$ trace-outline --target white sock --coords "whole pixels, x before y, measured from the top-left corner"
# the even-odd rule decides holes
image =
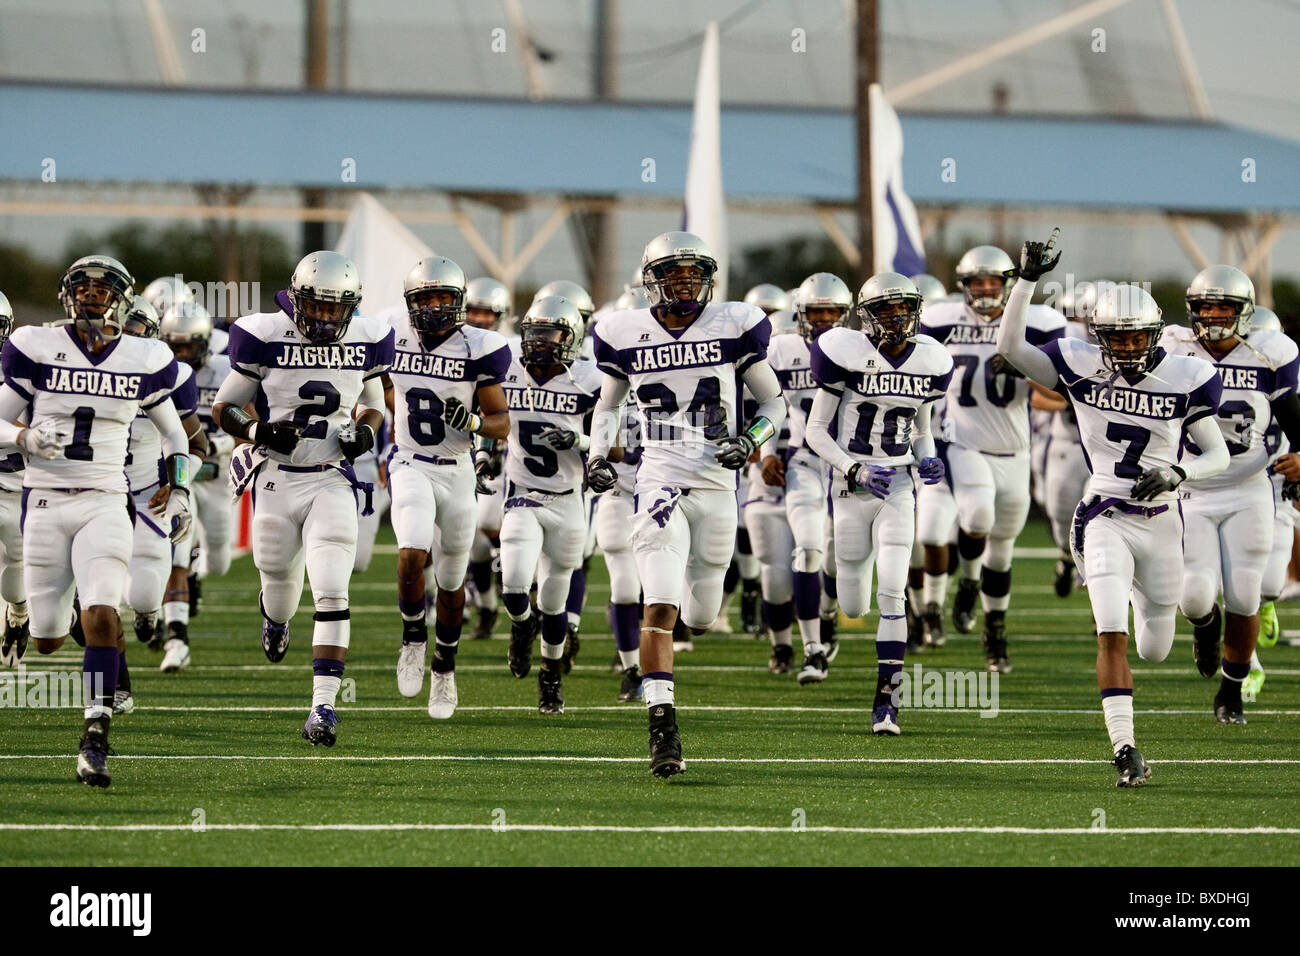
[[[333,709],[341,683],[341,678],[328,676],[313,675],[313,692],[312,707],[323,705]]]
[[[190,607],[188,601],[182,602],[165,602],[163,606],[164,622],[169,624],[174,621],[179,622],[184,624],[188,624]]]
[[[674,681],[670,679],[647,679],[643,681],[644,700],[649,708],[665,704],[672,706],[675,705],[674,696]]]
[[[806,620],[800,619],[798,623],[805,655],[813,654],[823,649],[820,643],[820,619]]]
[[[838,599],[830,596],[823,591],[820,602],[819,611],[821,617],[830,617],[838,614]]]
[[[926,573],[923,580],[922,595],[923,605],[932,603],[936,604],[942,608],[945,601],[948,585],[948,573],[934,574]]]
[[[1102,705],[1108,732],[1114,751],[1117,755],[1125,745],[1135,746],[1133,704],[1132,694],[1123,694],[1102,698]]]
[[[542,658],[546,660],[558,660],[562,658],[566,642],[550,643],[546,641],[540,641]]]
[[[639,648],[630,650],[619,650],[618,652],[621,664],[625,670],[635,667],[639,667]]]

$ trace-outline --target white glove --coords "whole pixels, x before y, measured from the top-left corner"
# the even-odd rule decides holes
[[[173,488],[169,497],[164,514],[164,527],[169,529],[169,539],[172,544],[177,544],[188,536],[191,524],[191,518],[189,494],[187,489]]]
[[[44,422],[38,426],[26,428],[19,434],[18,445],[30,455],[46,460],[52,460],[62,455],[64,448],[71,439],[71,432],[61,431],[54,422]]]

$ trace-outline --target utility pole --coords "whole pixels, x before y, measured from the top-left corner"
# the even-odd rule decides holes
[[[593,301],[598,305],[622,291],[617,285],[611,286],[610,277],[613,271],[614,217],[613,202],[607,206],[590,211],[587,219],[591,256],[589,282]],[[614,59],[617,35],[617,0],[595,0],[594,49],[594,96],[599,101],[609,101],[616,97],[617,89]]]
[[[329,39],[329,0],[305,0],[305,85],[308,90],[318,91],[326,89],[328,77]],[[324,223],[320,221],[304,221],[302,229],[302,250],[304,254],[325,248],[325,234]],[[325,191],[318,188],[305,188],[303,192],[303,206],[309,208],[322,208],[325,203]]]
[[[878,0],[856,0],[857,28],[856,61],[857,198],[857,220],[860,261],[854,285],[855,289],[874,273],[872,221],[872,199],[873,195],[870,136],[871,125],[869,92],[871,84],[879,81]]]

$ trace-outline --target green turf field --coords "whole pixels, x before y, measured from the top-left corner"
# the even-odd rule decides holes
[[[875,739],[868,730],[874,679],[873,618],[853,627],[826,683],[804,688],[766,671],[767,647],[745,636],[705,638],[675,666],[688,773],[665,783],[648,774],[645,708],[615,703],[603,564],[594,558],[581,657],[565,684],[567,714],[544,719],[537,714],[535,672],[519,682],[505,668],[506,639],[463,643],[459,658],[460,711],[447,723],[428,720],[423,697],[408,701],[396,693],[395,555],[382,546],[369,573],[354,581],[352,651],[346,676],[355,680],[355,701],[342,703],[338,746],[315,750],[299,737],[310,699],[310,610],[299,613],[286,661],[271,666],[260,651],[256,574],[249,558],[239,559],[227,579],[206,583],[204,613],[193,622],[194,666],[182,675],[160,675],[156,657],[128,636],[138,710],[113,722],[112,788],[94,791],[73,781],[80,713],[70,710],[0,710],[0,864],[1024,864],[1294,864],[1300,843],[1300,647],[1264,651],[1270,675],[1246,727],[1216,725],[1210,710],[1216,682],[1195,675],[1186,627],[1165,664],[1135,663],[1138,744],[1155,768],[1149,787],[1117,791],[1093,673],[1095,653],[1084,595],[1061,601],[1051,591],[1051,560],[1017,558],[1009,627],[1014,672],[999,680],[1000,715],[986,719],[973,710],[905,708],[899,739]],[[976,634],[914,659],[926,667],[977,671],[984,664]],[[69,646],[44,663],[30,654],[27,666],[79,671],[79,649]],[[1019,544],[1030,549],[1048,545],[1045,527],[1032,523]],[[1300,609],[1286,609],[1284,627],[1300,629]],[[1259,830],[1223,837],[1211,828]]]

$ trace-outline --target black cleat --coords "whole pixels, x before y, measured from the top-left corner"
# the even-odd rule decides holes
[[[828,675],[829,667],[824,651],[806,656],[797,677],[798,684],[803,685],[811,683],[819,683],[825,680]]]
[[[1151,769],[1139,751],[1133,745],[1125,745],[1114,758],[1112,762],[1119,772],[1116,787],[1121,788],[1138,787],[1144,785],[1151,774]]]
[[[531,666],[532,646],[539,629],[539,617],[532,613],[529,618],[522,621],[512,621],[510,642],[508,652],[508,662],[511,673],[517,678],[523,679],[529,673]]]
[[[962,578],[958,580],[958,585],[953,605],[953,620],[954,626],[959,633],[967,634],[973,631],[975,624],[975,609],[980,590],[979,580]]]
[[[1071,594],[1074,585],[1075,571],[1074,562],[1063,555],[1056,563],[1055,568],[1054,589],[1058,597],[1065,598]]]
[[[153,642],[157,629],[158,613],[148,613],[136,612],[133,621],[133,628],[138,641],[147,645]]]
[[[1218,672],[1220,665],[1220,647],[1222,619],[1218,605],[1215,603],[1208,621],[1202,624],[1193,624],[1193,650],[1194,660],[1198,671],[1203,677],[1210,678]]]
[[[579,654],[580,647],[579,626],[571,622],[566,626],[566,636],[562,660],[564,674],[571,672],[573,662]]]
[[[820,642],[825,650],[828,663],[833,663],[840,649],[840,644],[837,632],[838,618],[838,611],[829,614],[820,616]]]
[[[675,721],[675,708],[671,705],[659,705],[650,709],[650,753],[652,774],[662,778],[667,778],[685,771],[685,763],[682,757],[682,746],[679,731]]]
[[[111,777],[107,765],[107,759],[109,752],[107,737],[107,728],[101,721],[94,721],[86,728],[81,738],[76,772],[78,780],[91,786],[106,788],[111,784]]]
[[[982,642],[987,658],[987,668],[988,672],[1009,673],[1012,669],[1007,656],[1007,645],[1005,627],[1005,611],[988,611],[985,616],[985,625],[982,638]]]
[[[946,642],[941,606],[935,602],[930,602],[925,607],[921,617],[923,640],[928,647],[935,648],[942,647]]]
[[[187,578],[189,601],[189,614],[191,618],[196,617],[201,613],[202,603],[201,585],[197,573],[191,573]]]
[[[558,662],[546,661],[540,669],[538,677],[539,707],[539,713],[545,715],[558,715],[564,713],[564,700],[562,690],[562,679]]]
[[[742,592],[740,602],[740,622],[743,630],[750,635],[757,635],[762,629],[760,609],[761,593],[758,579],[742,580]]]
[[[631,702],[643,700],[642,681],[642,674],[638,665],[634,665],[624,671],[619,693],[617,698],[618,702]]]
[[[621,674],[625,672],[625,669],[623,664],[621,655],[617,649],[616,649],[610,669],[611,674]]]
[[[166,640],[167,629],[165,623],[160,619],[155,620],[153,636],[147,643],[147,648],[151,651],[157,652],[161,651]]]
[[[477,608],[477,622],[471,636],[472,640],[482,640],[491,638],[499,613],[497,609]]]
[[[24,657],[30,634],[29,621],[16,625],[6,622],[3,638],[0,642],[0,664],[6,664],[10,666],[17,667]]]
[[[1247,723],[1244,712],[1240,682],[1231,681],[1225,678],[1214,700],[1214,713],[1217,722],[1223,724],[1236,724],[1243,725]]]
[[[787,674],[794,668],[794,648],[790,645],[774,645],[768,664],[770,672],[774,674]]]

